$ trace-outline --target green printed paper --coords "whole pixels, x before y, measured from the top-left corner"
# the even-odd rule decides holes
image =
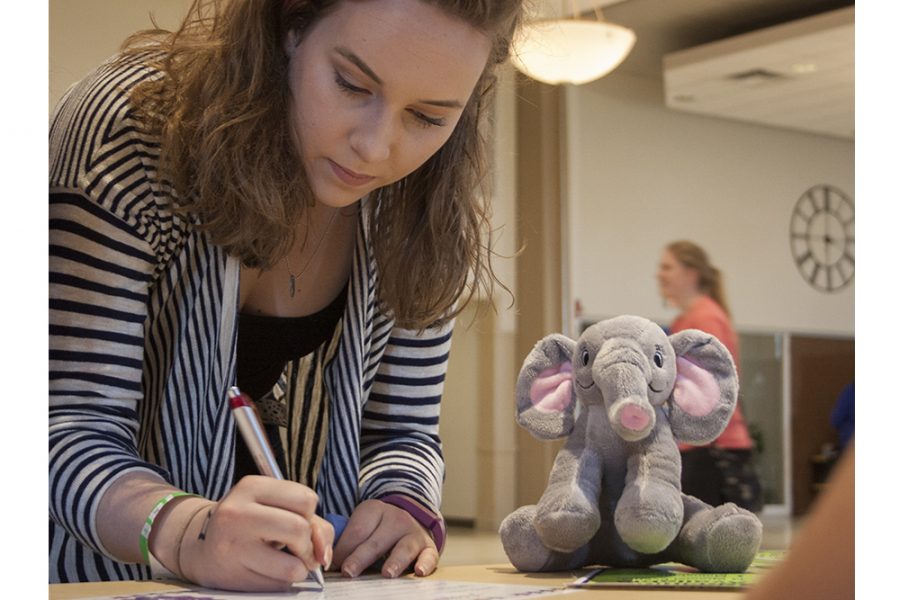
[[[784,551],[769,551],[759,553],[746,573],[707,573],[676,563],[668,563],[644,569],[616,568],[599,568],[569,585],[575,587],[653,587],[676,588],[729,588],[738,589],[750,586],[761,576],[761,572],[779,562],[784,556]]]

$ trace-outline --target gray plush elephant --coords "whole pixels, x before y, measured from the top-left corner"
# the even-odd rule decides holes
[[[669,336],[654,322],[635,316],[621,316],[589,326],[577,342],[559,334],[548,335],[535,346],[522,367],[516,387],[517,421],[540,439],[569,438],[557,455],[546,489],[537,505],[522,506],[504,519],[499,530],[505,552],[516,569],[524,571],[566,570],[593,564],[635,568],[673,560],[710,572],[743,572],[758,551],[763,526],[754,514],[729,503],[714,508],[680,490],[681,461],[676,441],[704,445],[719,436],[735,409],[738,387],[736,370],[729,352],[714,336],[693,329]]]

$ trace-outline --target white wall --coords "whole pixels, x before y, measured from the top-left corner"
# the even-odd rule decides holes
[[[475,521],[478,512],[475,479],[478,462],[478,439],[479,366],[486,359],[480,351],[477,333],[465,327],[471,322],[472,314],[467,310],[460,318],[454,332],[444,391],[441,404],[440,429],[443,455],[445,460],[445,480],[443,489],[441,510],[446,517]]]
[[[829,182],[854,198],[854,143],[843,140],[679,112],[664,108],[662,84],[621,73],[616,73],[591,84],[567,87],[569,218],[570,300],[580,299],[586,316],[606,317],[629,312],[667,323],[675,313],[662,305],[654,277],[661,249],[668,241],[687,237],[702,245],[725,276],[726,289],[738,329],[852,335],[854,331],[854,283],[831,295],[814,290],[802,279],[793,262],[788,236],[789,219],[796,200],[812,185]]]
[[[126,37],[139,30],[152,28],[151,13],[161,28],[171,29],[177,26],[186,13],[191,0],[49,0],[49,74],[50,78],[49,103],[51,111],[62,95],[69,86],[83,77],[104,60],[117,52]]]
[[[493,319],[472,322],[478,310],[491,311],[482,303],[475,303],[458,318],[454,333],[442,405],[440,430],[446,466],[442,511],[447,517],[477,521],[479,528],[495,530],[501,519],[515,508],[515,440],[516,426],[513,416],[515,378],[521,359],[515,355],[516,308],[509,306],[510,296],[498,289],[495,301],[497,312]],[[493,263],[497,277],[512,290],[516,287],[515,250],[516,230],[515,207],[516,171],[515,132],[515,76],[511,66],[505,65],[499,71],[491,133],[492,185],[494,189],[492,201],[496,256]],[[489,498],[488,505],[478,505],[479,496]],[[485,347],[485,334],[491,336],[491,344]]]

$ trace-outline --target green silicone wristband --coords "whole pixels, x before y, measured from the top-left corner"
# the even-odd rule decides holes
[[[146,519],[140,534],[140,550],[145,564],[150,564],[149,539],[153,524],[159,513],[166,504],[177,497],[186,496],[198,496],[195,494],[180,491],[170,493],[157,502]]]

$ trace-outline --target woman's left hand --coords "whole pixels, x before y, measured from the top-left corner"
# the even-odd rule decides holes
[[[399,576],[413,563],[416,576],[428,576],[437,568],[439,553],[429,532],[404,510],[378,500],[366,500],[357,506],[335,547],[332,567],[339,567],[345,576],[356,577],[379,559],[384,558],[381,574],[385,577],[393,578]]]

